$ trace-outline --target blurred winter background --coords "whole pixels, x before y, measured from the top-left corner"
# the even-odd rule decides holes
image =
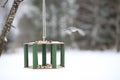
[[[7,54],[3,54],[0,59],[0,76],[1,74],[0,79],[3,80],[9,80],[7,79],[16,80],[29,80],[48,80],[48,78],[54,80],[74,80],[72,79],[81,80],[120,80],[120,56],[119,52],[115,52],[120,50],[120,0],[46,0],[47,16],[47,40],[52,40],[63,41],[65,42],[67,59],[66,60],[66,69],[52,70],[56,72],[55,73],[51,70],[40,72],[39,71],[25,70],[23,67],[23,50],[22,48],[24,43],[32,41],[41,40],[42,38],[42,0],[24,0],[19,7],[15,18],[13,24],[16,28],[12,28],[10,33],[7,38],[8,38],[8,43],[4,51],[4,53],[8,53]],[[5,23],[7,16],[12,5],[13,0],[9,0],[5,8],[0,8],[0,31],[1,31]],[[5,0],[0,0],[0,5],[4,4]],[[14,71],[18,71],[12,74],[15,74],[10,76],[11,75],[9,74],[14,70]],[[82,30],[84,35],[80,34],[78,30]],[[32,72],[29,77],[30,78],[26,77],[28,73]],[[12,53],[17,53],[20,55],[10,54]],[[75,27],[78,31],[74,31]],[[14,75],[19,77],[13,77]],[[56,77],[52,77],[54,74]],[[5,77],[5,75],[7,76],[9,77]],[[46,77],[46,75],[48,76],[50,77]],[[12,67],[13,70],[11,70]],[[13,61],[12,63],[10,62]]]
[[[120,31],[119,21],[120,15],[120,1],[118,0],[46,0],[47,14],[47,40],[53,40],[64,41],[67,48],[74,48],[88,50],[97,50],[116,49],[120,50],[119,49],[120,40],[119,42]],[[31,41],[40,40],[42,39],[42,0],[24,0],[19,7],[17,14],[14,21],[12,25],[13,25],[17,28],[12,28],[8,38],[9,41],[7,49],[15,49],[15,47],[22,47],[24,43]],[[12,4],[13,0],[9,0],[5,8],[0,8],[0,14],[1,12],[0,19],[0,29],[1,31],[4,24]],[[70,34],[68,33],[63,30],[70,27],[75,27],[79,29],[82,29],[86,34],[87,35],[83,36],[77,31]],[[6,0],[0,0],[0,5],[2,5],[5,1]]]

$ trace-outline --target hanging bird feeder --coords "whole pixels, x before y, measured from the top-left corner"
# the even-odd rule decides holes
[[[27,68],[32,67],[34,69],[45,69],[52,68],[65,67],[65,55],[64,42],[54,41],[47,41],[46,38],[46,11],[45,0],[43,0],[43,4],[42,9],[43,7],[42,11],[43,9],[43,37],[42,35],[43,40],[37,41],[26,43],[24,45],[24,67]],[[29,66],[29,59],[28,55],[29,49],[28,50],[29,46],[32,46],[33,60],[33,65],[31,66]],[[42,63],[40,66],[38,63],[38,46],[42,46]],[[51,52],[50,50],[51,55],[50,55],[51,57],[49,62],[50,62],[48,65],[47,60],[48,60],[46,56],[47,56],[46,51],[47,46],[51,46],[50,47]],[[60,63],[58,66],[57,61],[57,46],[60,46]]]

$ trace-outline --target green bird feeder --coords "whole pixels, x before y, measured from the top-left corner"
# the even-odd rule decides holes
[[[64,42],[54,41],[47,41],[46,38],[46,13],[45,0],[43,0],[43,40],[37,41],[26,43],[24,45],[24,67],[27,68],[31,68],[31,66],[29,64],[29,59],[28,54],[29,56],[28,51],[29,53],[29,47],[32,46],[32,52],[33,56],[32,54],[33,59],[33,63],[32,68],[35,69],[43,69],[54,68],[65,67],[65,49]],[[38,64],[38,46],[41,46],[42,48],[42,64]],[[50,46],[50,54],[51,52],[50,59],[52,61],[48,61],[51,63],[49,64],[47,64],[47,59],[46,55],[47,57],[46,49],[47,51],[47,46]],[[58,66],[57,61],[57,46],[61,47],[60,48],[60,63]]]

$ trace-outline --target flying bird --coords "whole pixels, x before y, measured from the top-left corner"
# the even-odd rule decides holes
[[[81,29],[74,27],[69,27],[63,30],[65,31],[65,32],[69,34],[72,34],[74,32],[78,32],[80,35],[85,36],[86,35],[85,31],[84,31]]]

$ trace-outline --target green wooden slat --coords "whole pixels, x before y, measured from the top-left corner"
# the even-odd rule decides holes
[[[46,62],[46,44],[42,44],[42,66],[46,66],[47,65]]]
[[[59,64],[63,67],[65,67],[65,53],[64,44],[61,44],[61,64]]]
[[[51,65],[52,63],[52,45],[50,45],[51,57]]]
[[[24,47],[24,67],[28,67],[29,66],[28,61],[28,44],[25,44]]]
[[[36,69],[38,66],[38,45],[37,44],[33,44],[32,49],[33,47],[33,69]]]
[[[52,52],[51,50],[52,56],[51,54],[52,58],[52,68],[56,68],[56,51],[57,49],[56,44],[51,44]]]

